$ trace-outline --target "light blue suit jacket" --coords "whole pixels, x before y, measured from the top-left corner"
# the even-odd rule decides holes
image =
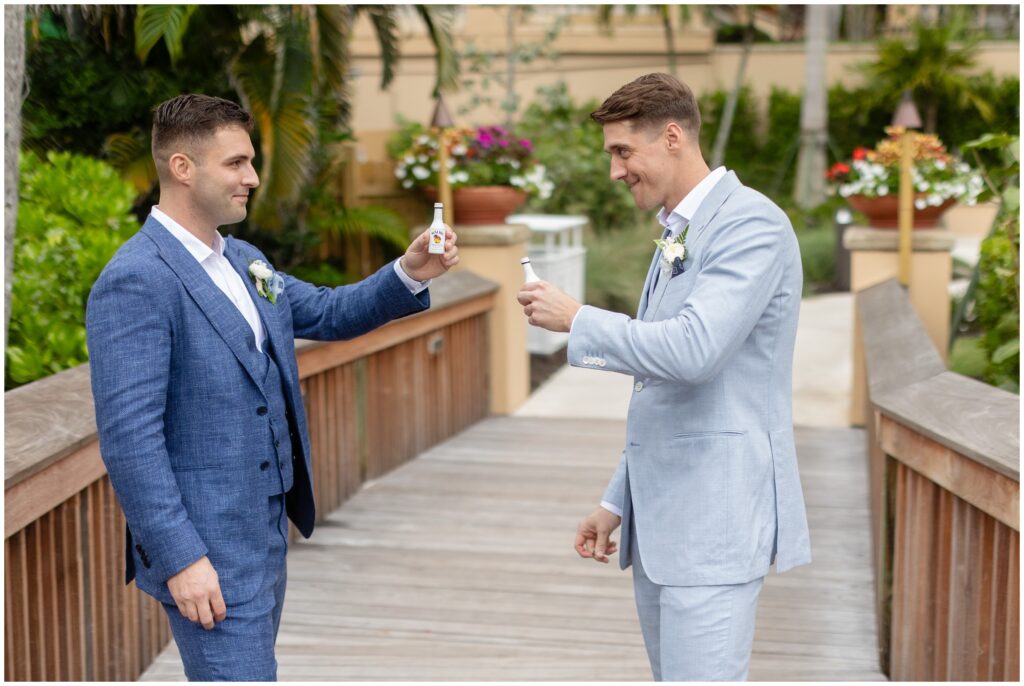
[[[630,564],[632,549],[638,544],[645,571],[654,583],[676,586],[739,584],[765,575],[773,561],[780,572],[811,560],[804,502],[797,469],[791,412],[792,362],[802,286],[802,270],[798,244],[787,216],[765,196],[742,185],[731,171],[715,185],[689,223],[684,271],[673,277],[662,273],[650,298],[646,295],[658,260],[653,261],[636,319],[587,306],[579,311],[569,339],[568,357],[570,364],[634,375],[634,388],[628,412],[626,448],[603,499],[623,509],[620,560],[623,569]],[[630,540],[631,519],[638,541]]]
[[[219,575],[222,592],[228,605],[248,601],[260,587],[267,550],[267,499],[260,465],[273,448],[267,424],[268,394],[283,391],[264,387],[254,361],[259,359],[251,326],[185,247],[151,216],[139,232],[120,248],[92,287],[87,308],[87,338],[101,454],[127,520],[126,582],[135,577],[139,588],[164,602],[172,603],[165,580],[207,554]],[[283,274],[285,286],[275,305],[257,294],[247,267],[252,260],[270,261],[251,244],[227,236],[224,254],[247,285],[279,363],[294,455],[294,485],[286,499],[288,515],[306,538],[312,533],[315,516],[311,479],[310,446],[294,349],[294,337],[330,340],[353,338],[394,319],[429,307],[429,294],[412,295],[389,264],[360,283],[333,289],[317,287]]]

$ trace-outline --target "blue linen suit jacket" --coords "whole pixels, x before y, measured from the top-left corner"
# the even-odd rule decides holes
[[[810,561],[810,547],[804,502],[798,474],[792,423],[792,362],[802,286],[802,268],[797,240],[787,216],[765,196],[742,185],[731,171],[716,184],[690,221],[682,272],[674,276],[661,273],[650,299],[647,294],[659,260],[655,255],[635,319],[591,307],[582,307],[572,327],[567,354],[572,365],[630,374],[635,377],[627,420],[626,448],[603,499],[623,509],[619,563],[625,569],[638,545],[646,574],[657,584],[677,586],[740,584],[765,575],[773,561],[779,572]],[[631,540],[631,522],[635,527],[636,541]]]
[[[267,550],[267,497],[259,485],[265,450],[254,437],[266,434],[268,400],[253,363],[256,351],[253,331],[239,311],[180,242],[153,217],[117,251],[92,288],[87,307],[87,338],[101,454],[127,521],[126,584],[134,577],[139,588],[165,603],[173,603],[165,581],[206,554],[218,573],[224,600],[229,606],[249,601],[259,589]],[[247,269],[252,260],[270,261],[253,245],[227,236],[223,253],[246,283],[278,360],[287,408],[293,421],[294,485],[286,499],[288,515],[305,538],[311,535],[315,519],[309,439],[294,348],[294,337],[333,341],[358,336],[394,319],[429,307],[428,292],[414,296],[395,274],[391,263],[360,283],[332,289],[314,286],[283,274],[284,288],[275,305],[258,295]]]

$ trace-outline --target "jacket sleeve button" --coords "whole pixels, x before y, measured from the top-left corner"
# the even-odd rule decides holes
[[[256,411],[259,416],[263,416],[267,414],[269,409],[265,406],[259,406]]]
[[[260,463],[259,467],[261,471],[265,471],[269,469],[270,465],[269,461],[264,461]]]

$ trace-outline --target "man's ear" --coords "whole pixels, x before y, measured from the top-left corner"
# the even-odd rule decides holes
[[[673,121],[669,121],[666,125],[664,132],[664,138],[666,145],[670,151],[679,151],[684,147],[688,139],[685,133],[677,123]]]
[[[174,180],[185,185],[189,185],[194,178],[195,163],[186,154],[178,152],[171,155],[168,161],[169,172]]]

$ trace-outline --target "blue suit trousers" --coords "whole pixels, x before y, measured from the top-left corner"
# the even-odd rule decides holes
[[[277,665],[274,649],[282,612],[287,579],[286,558],[288,543],[288,522],[284,504],[285,495],[269,496],[268,548],[262,583],[256,595],[244,604],[227,606],[227,617],[210,631],[182,616],[175,605],[163,604],[189,681],[276,681]]]

